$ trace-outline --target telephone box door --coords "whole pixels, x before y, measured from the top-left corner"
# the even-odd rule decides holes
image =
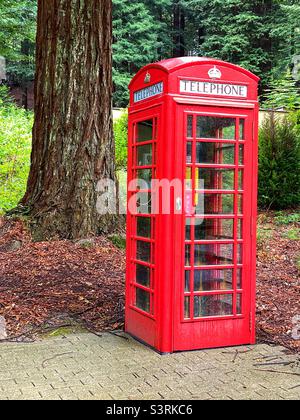
[[[255,231],[256,185],[256,167],[254,159],[254,129],[254,110],[244,109],[193,106],[189,107],[178,106],[178,120],[182,129],[177,138],[177,176],[185,180],[183,214],[176,216],[175,226],[176,242],[181,245],[176,248],[174,262],[178,268],[175,280],[174,351],[190,349],[209,348],[249,344],[254,341],[254,317],[252,305],[254,301],[255,253],[251,238]]]

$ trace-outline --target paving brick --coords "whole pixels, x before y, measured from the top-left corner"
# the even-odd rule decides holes
[[[283,370],[275,365],[275,373],[254,366],[270,358],[276,361],[296,361],[296,357],[286,355],[282,347],[259,346],[183,353],[161,356],[130,338],[125,340],[112,334],[104,334],[101,338],[90,334],[81,334],[37,342],[29,345],[17,344],[0,344],[0,400],[114,400],[165,400],[185,400],[258,400],[269,399],[300,400],[299,363],[283,368],[285,373],[278,373]]]

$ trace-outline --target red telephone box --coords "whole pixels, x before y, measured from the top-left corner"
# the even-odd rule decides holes
[[[128,190],[126,311],[126,332],[163,353],[178,351],[255,344],[256,225],[257,207],[258,103],[257,91],[259,78],[246,70],[228,63],[211,59],[187,57],[172,59],[149,65],[140,71],[130,84]]]

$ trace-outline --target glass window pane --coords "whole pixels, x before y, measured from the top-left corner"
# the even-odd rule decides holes
[[[151,262],[151,243],[141,241],[137,241],[137,260],[149,263]]]
[[[186,188],[188,189],[192,189],[192,168],[188,167],[187,169],[186,167]]]
[[[238,200],[238,211],[239,215],[243,215],[244,207],[244,200],[243,195],[239,195]]]
[[[137,142],[140,142],[149,141],[153,139],[153,120],[151,119],[146,121],[140,122],[137,125]]]
[[[204,117],[203,117],[197,117],[197,138],[218,139],[236,140],[236,120],[233,118]]]
[[[242,265],[243,263],[243,244],[239,244],[237,245],[238,249],[238,264]]]
[[[241,290],[243,288],[242,273],[242,269],[238,269],[237,272],[237,289]]]
[[[241,219],[239,220],[238,221],[238,239],[241,239],[239,240],[243,239],[243,220]]]
[[[245,162],[244,157],[244,149],[245,149],[244,145],[240,145],[239,148],[239,165],[244,165]]]
[[[184,315],[185,319],[190,319],[191,317],[191,309],[190,311],[191,307],[191,301],[190,297],[185,297],[184,304]]]
[[[237,296],[237,313],[238,315],[242,315],[242,296],[243,295],[239,294]]]
[[[152,169],[144,169],[142,170],[138,170],[137,173],[137,177],[139,181],[139,185],[141,188],[142,189],[151,189],[152,175]]]
[[[137,213],[140,214],[151,214],[152,209],[151,198],[151,193],[147,193],[141,192],[136,194],[137,198]]]
[[[145,287],[150,287],[150,268],[139,264],[137,264],[136,267],[136,283]]]
[[[239,172],[239,180],[238,178],[239,185],[238,187],[240,191],[244,190],[244,172],[245,171],[241,170]]]
[[[217,295],[215,296],[202,296],[195,297],[194,306],[194,314],[195,318],[209,317],[220,316],[226,316],[233,315],[233,295]]]
[[[240,140],[246,140],[245,137],[245,119],[241,119],[240,122]]]
[[[189,271],[185,271],[185,293],[190,293],[191,289],[191,272]]]
[[[152,144],[150,144],[146,145],[137,147],[137,166],[151,166],[152,164]]]
[[[191,266],[191,247],[190,245],[186,245],[185,250],[185,264],[187,267]]]
[[[194,122],[193,116],[188,116],[187,133],[187,137],[189,138],[193,138],[193,120]]]
[[[150,313],[150,293],[138,288],[136,290],[136,307],[144,311],[145,312]]]
[[[194,286],[195,292],[209,291],[228,290],[233,290],[233,269],[227,270],[195,270],[194,277]]]
[[[196,172],[197,178],[201,184],[197,183],[199,189],[199,185],[203,185],[204,190],[229,190],[233,191],[234,187],[235,171],[233,170],[219,169],[198,169],[197,167]]]
[[[212,164],[235,165],[235,145],[219,143],[198,142],[196,148],[196,164]]]
[[[138,237],[151,238],[151,218],[147,217],[138,217],[137,220],[137,235]]]
[[[202,245],[195,245],[195,249],[194,256],[195,260],[194,261],[195,266],[207,266],[216,265],[214,266],[223,265],[232,265],[234,261],[233,258],[233,244],[204,244]]]
[[[186,219],[186,240],[189,241],[191,240],[192,223],[192,220],[190,219]]]
[[[192,162],[192,156],[193,148],[193,144],[192,142],[188,142],[187,145],[187,161],[186,159],[187,164],[191,164]]]
[[[204,219],[203,221],[200,219],[196,219],[195,228],[195,241],[204,240],[234,240],[234,219]],[[196,222],[199,221],[199,223]]]
[[[198,196],[197,200],[196,213],[198,215],[226,215],[230,214],[230,215],[234,214],[234,194],[208,194],[200,193],[196,195]]]

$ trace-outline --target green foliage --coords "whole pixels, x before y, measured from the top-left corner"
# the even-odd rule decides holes
[[[274,219],[275,223],[279,225],[286,225],[293,224],[297,223],[300,224],[300,213],[285,214],[287,213],[280,211],[282,212],[278,212]]]
[[[143,1],[119,0],[114,0],[114,43],[113,47],[114,67],[114,82],[115,86],[114,103],[116,107],[126,107],[129,101],[128,90],[128,85],[133,74],[143,66],[153,61],[157,60],[157,52],[159,47],[158,36],[158,26]]]
[[[300,200],[300,140],[296,130],[295,123],[288,118],[282,121],[276,118],[273,112],[266,120],[260,131],[259,175],[259,203],[262,208],[275,209],[285,209],[299,206]]]
[[[34,47],[36,32],[36,24],[37,4],[37,0],[0,0],[0,55],[4,56],[7,60],[7,69],[11,80],[21,84],[33,79],[34,71]]]
[[[116,150],[116,170],[119,171],[127,169],[127,165],[128,147],[127,149],[128,141],[128,114],[127,110],[122,113],[122,115],[114,121],[114,131]]]
[[[264,105],[270,108],[275,109],[284,108],[290,111],[294,111],[300,108],[300,90],[297,86],[296,82],[292,76],[290,69],[284,76],[284,77],[278,80],[273,80],[270,85],[270,89],[267,91],[266,100],[264,103]]]
[[[126,238],[122,236],[118,235],[112,235],[114,236],[110,236],[109,238],[115,247],[122,250],[126,249]]]
[[[0,186],[0,214],[15,207],[23,196],[25,192],[30,163],[31,143],[31,132],[33,120],[33,115],[7,102],[7,93],[3,87],[0,90]]]

